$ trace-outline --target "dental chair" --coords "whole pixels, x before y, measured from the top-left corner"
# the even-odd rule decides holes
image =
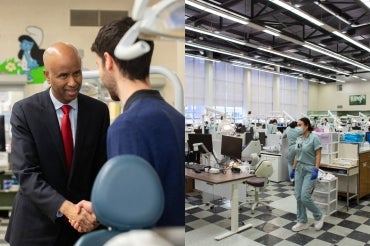
[[[138,156],[130,155],[121,155],[113,158],[107,161],[98,174],[93,184],[91,199],[93,210],[99,223],[109,228],[95,231],[85,234],[76,242],[75,246],[101,246],[115,236],[131,230],[144,229],[153,227],[162,214],[164,207],[164,194],[160,180],[154,168],[146,161]]]
[[[241,206],[247,203],[252,203],[251,213],[253,214],[256,207],[260,204],[267,206],[271,211],[270,205],[264,200],[260,198],[260,196],[266,188],[269,182],[269,178],[271,177],[273,173],[273,169],[271,161],[263,160],[258,166],[255,171],[255,176],[253,177],[248,178],[244,183],[254,188],[254,200],[248,201],[239,205],[240,206]],[[247,188],[247,197],[248,195],[248,186]]]

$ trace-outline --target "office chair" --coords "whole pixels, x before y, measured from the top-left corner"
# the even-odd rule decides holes
[[[256,207],[260,204],[267,206],[271,211],[270,205],[267,202],[260,198],[260,194],[262,194],[266,187],[269,181],[269,176],[270,178],[273,173],[273,169],[272,164],[270,161],[263,160],[260,164],[255,171],[255,176],[249,178],[243,183],[247,183],[246,184],[254,187],[254,200],[245,202],[245,203],[240,204],[240,206],[244,205],[246,203],[254,203],[252,204],[251,213],[253,214]],[[248,190],[247,188],[247,192],[248,194]]]
[[[124,232],[135,229],[150,228],[156,223],[162,214],[164,207],[164,194],[160,180],[154,168],[146,161],[138,156],[130,155],[121,155],[108,160],[101,169],[96,178],[93,185],[91,199],[93,210],[96,215],[97,220],[109,229],[103,229],[91,232],[84,235],[76,242],[75,246],[100,246],[115,236]]]

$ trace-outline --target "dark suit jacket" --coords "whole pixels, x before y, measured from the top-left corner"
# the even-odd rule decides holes
[[[106,134],[109,123],[109,111],[105,104],[97,100],[81,94],[78,95],[78,111],[74,153],[70,176],[67,172],[60,129],[56,113],[49,94],[49,89],[17,102],[13,105],[11,118],[12,134],[12,169],[20,183],[20,189],[15,198],[9,224],[5,238],[12,246],[51,245],[73,245],[80,235],[64,219],[56,217],[58,210],[64,201],[66,199],[76,203],[83,199],[90,200],[91,189],[96,175],[106,160]]]

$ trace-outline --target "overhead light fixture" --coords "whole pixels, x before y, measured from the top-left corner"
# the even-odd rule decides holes
[[[299,72],[303,74],[308,74],[332,80],[339,82],[344,83],[345,81],[318,73],[312,72],[313,71],[303,70],[298,68],[290,67],[263,60],[257,59],[240,54],[220,49],[194,43],[185,43],[185,45],[193,47],[210,51],[227,55],[243,59],[260,63],[274,66],[278,67],[282,67],[291,70]]]
[[[269,0],[272,2],[286,9],[300,17],[304,18],[314,24],[321,27],[327,31],[331,32],[335,35],[344,39],[347,41],[368,52],[370,52],[370,48],[357,41],[333,28],[333,27],[329,26],[313,17],[313,16],[309,15],[305,12],[290,5],[280,0]],[[360,0],[366,5],[368,2],[370,5],[370,0]]]
[[[299,16],[305,19],[318,26],[322,26],[325,25],[324,23],[303,11],[289,4],[279,0],[270,0],[270,1],[279,6],[289,11],[294,13]]]
[[[246,44],[246,42],[235,38],[233,38],[226,36],[218,34],[214,32],[207,31],[202,29],[196,28],[186,25],[185,26],[185,30],[188,30],[203,34],[211,36],[228,41],[239,44],[244,45]]]
[[[344,18],[342,17],[341,16],[330,9],[328,8],[324,5],[317,1],[314,2],[314,3],[324,10],[332,15],[343,22],[349,25],[351,25],[351,22],[350,22]]]
[[[350,74],[348,71],[340,70],[335,69],[328,66],[323,65],[319,65],[316,63],[301,59],[302,58],[295,58],[297,57],[287,55],[281,52],[275,51],[276,50],[260,47],[257,49],[267,52],[284,57],[301,62],[307,64],[317,67],[335,72],[339,74],[350,75]]]
[[[192,6],[199,9],[234,21],[243,24],[249,24],[252,28],[263,31],[267,27],[259,25],[252,22],[247,18],[243,16],[237,14],[215,5],[213,5],[202,0],[185,0],[185,4]],[[346,63],[350,64],[370,72],[370,67],[355,61],[333,52],[331,50],[322,48],[317,50],[314,46],[309,45],[305,42],[295,39],[286,35],[280,34],[279,37],[287,41],[304,46],[305,47],[316,51],[324,55],[327,55]],[[287,10],[298,15],[307,19],[307,20],[336,35],[337,34],[332,32],[337,31],[330,26],[326,25],[322,22],[289,4],[285,3],[284,1],[278,0],[270,0],[270,1]],[[365,47],[359,42],[353,40],[353,44],[356,45],[360,44],[362,49]]]
[[[370,9],[370,0],[360,0],[360,1]]]
[[[369,67],[358,62],[343,56],[321,47],[312,43],[305,41],[303,46],[312,50],[314,50],[318,52],[342,61],[353,65],[361,68],[367,71],[370,71],[370,67]]]
[[[248,43],[248,42],[234,38],[233,38],[210,31],[187,25],[185,25],[185,30],[188,30],[202,34],[208,35],[217,38],[232,42],[238,44],[261,50],[269,53],[284,57],[304,63],[317,67],[328,70],[332,71],[339,74],[349,75],[351,74],[347,71],[343,70],[339,70],[328,66],[322,65],[301,59],[302,58],[297,58],[293,56],[287,55],[285,53],[279,52],[269,48],[260,47],[256,45]],[[274,29],[277,31],[279,30]]]
[[[268,29],[264,29],[263,32],[267,33],[274,36],[280,36],[280,33],[277,33]]]
[[[220,62],[220,60],[215,59],[202,56],[196,55],[185,53],[185,56],[188,57],[199,59],[210,61],[215,62]]]
[[[337,35],[337,36],[342,38],[351,43],[367,51],[368,52],[370,52],[370,48],[357,41],[346,35],[338,31],[333,31],[333,34]]]
[[[241,15],[232,12],[214,5],[212,5],[204,1],[198,0],[199,1],[189,0],[185,0],[185,4],[207,12],[229,20],[237,22],[241,24],[246,25],[249,23],[249,19]]]

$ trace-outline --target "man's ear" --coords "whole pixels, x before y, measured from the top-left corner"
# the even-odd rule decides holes
[[[45,77],[48,84],[50,84],[50,80],[49,71],[45,70],[43,72]]]
[[[104,52],[104,57],[105,63],[104,65],[106,70],[111,70],[113,68],[114,60],[112,56],[107,52]]]

